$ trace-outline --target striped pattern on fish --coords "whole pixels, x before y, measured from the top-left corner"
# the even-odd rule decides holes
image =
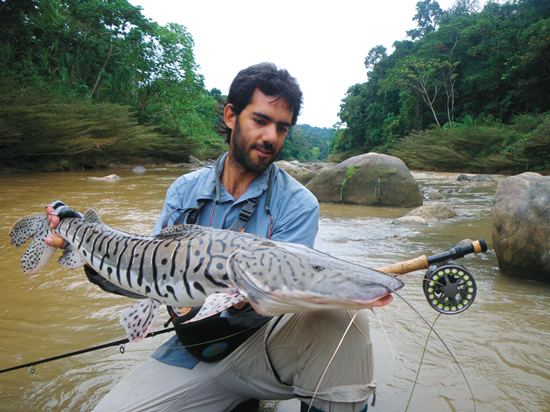
[[[60,224],[52,231],[44,213],[34,214],[21,219],[12,226],[9,233],[15,246],[20,246],[32,237],[32,241],[21,260],[24,273],[36,274],[56,251],[44,243],[45,236],[56,234],[66,241],[58,263],[67,268],[75,269],[87,264],[107,280],[126,290],[149,298],[124,311],[121,320],[131,341],[139,341],[151,331],[160,303],[176,307],[203,307],[192,321],[211,316],[247,298],[258,313],[268,316],[322,309],[358,309],[374,306],[381,306],[391,301],[390,293],[403,287],[402,282],[381,272],[349,263],[301,245],[272,241],[252,234],[208,228],[194,225],[181,225],[164,228],[158,236],[140,236],[129,234],[105,225],[92,209],[82,215],[59,202],[54,202],[55,214],[60,217]]]

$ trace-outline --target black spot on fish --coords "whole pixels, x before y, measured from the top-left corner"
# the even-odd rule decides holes
[[[218,270],[222,270],[224,266],[222,263],[218,263],[216,266],[216,267]]]
[[[150,293],[151,292],[151,288],[148,286],[146,286],[145,291],[146,289],[146,294]]]
[[[193,286],[199,291],[205,295],[206,295],[206,293],[204,289],[200,283],[198,282],[194,282]]]
[[[201,252],[198,250],[197,250],[194,252],[195,256],[199,256]]]
[[[114,270],[110,267],[108,267],[107,270],[108,274],[111,275],[113,271]]]
[[[172,294],[175,299],[178,300],[176,297],[175,292],[172,286],[168,285],[167,284],[166,289],[167,291]]]
[[[162,265],[166,265],[168,261],[169,260],[165,258],[161,261]]]

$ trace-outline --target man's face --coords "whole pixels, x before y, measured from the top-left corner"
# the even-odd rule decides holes
[[[228,126],[233,130],[230,143],[229,155],[248,171],[256,173],[261,173],[266,170],[268,166],[274,162],[282,149],[287,134],[292,122],[293,112],[288,106],[288,102],[284,99],[278,99],[272,96],[267,96],[256,88],[251,101],[238,116],[229,109],[230,115]]]

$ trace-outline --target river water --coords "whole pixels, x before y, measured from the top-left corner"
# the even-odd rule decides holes
[[[87,281],[82,271],[63,269],[52,260],[38,275],[27,277],[21,272],[19,260],[23,251],[10,245],[7,233],[11,225],[22,216],[43,210],[44,205],[56,199],[63,200],[77,210],[95,209],[107,224],[129,232],[146,235],[150,232],[162,207],[166,187],[185,171],[175,168],[158,168],[139,175],[127,170],[114,171],[123,179],[111,182],[87,180],[88,177],[101,177],[113,172],[101,170],[64,173],[1,175],[0,194],[3,212],[0,219],[0,370],[124,338],[118,318],[121,311],[130,304],[131,300],[102,292]],[[490,252],[461,261],[477,279],[478,292],[474,304],[465,312],[454,315],[441,315],[434,327],[458,361],[464,376],[441,342],[432,334],[428,342],[408,411],[550,411],[550,286],[501,276],[495,255]],[[439,189],[459,214],[457,218],[423,227],[396,226],[391,222],[409,209],[380,208],[322,203],[317,249],[363,265],[379,267],[425,254],[430,255],[447,250],[464,238],[484,238],[492,248],[490,210],[497,183],[458,183],[457,174],[413,173],[423,190]],[[36,366],[33,374],[25,369],[0,374],[0,411],[89,411],[127,371],[145,360],[166,337],[158,336],[126,347],[123,354],[115,347]],[[415,382],[429,329],[421,318],[397,297],[392,304],[370,316],[375,360],[375,378],[378,383],[376,406],[368,411],[405,411]],[[430,324],[438,315],[427,303],[422,292],[421,271],[402,278],[407,283],[401,294]],[[298,401],[266,402],[262,411],[298,411]],[[167,318],[163,312],[156,327],[160,329]]]

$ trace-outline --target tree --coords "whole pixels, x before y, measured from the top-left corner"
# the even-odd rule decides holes
[[[387,57],[387,50],[384,46],[380,45],[376,46],[370,50],[365,59],[365,63],[364,63],[367,70],[371,69],[376,64],[382,60],[383,58]]]
[[[421,0],[416,5],[417,14],[412,19],[417,22],[417,28],[412,30],[407,31],[407,36],[414,40],[418,39],[429,33],[436,31],[443,16],[443,12],[439,4],[436,0]]]
[[[224,140],[216,134],[218,102],[206,90],[194,58],[192,36],[184,26],[173,24],[161,26],[145,18],[138,8],[123,0],[0,0],[0,77],[9,89],[25,88],[31,96],[32,89],[49,91],[63,104],[73,102],[79,108],[86,104],[107,105],[102,110],[109,111],[108,104],[114,104],[112,111],[141,122],[153,126],[157,132],[161,132],[171,152],[181,157],[182,153],[201,155],[206,150],[218,150]],[[69,134],[60,131],[61,120],[57,126],[61,141]],[[71,111],[76,116],[85,110]],[[67,130],[76,130],[71,128],[67,119]],[[74,119],[75,125],[81,119]],[[10,112],[15,117],[20,115]]]
[[[380,93],[392,88],[410,89],[418,94],[429,108],[438,127],[442,127],[437,114],[437,102],[442,89],[446,91],[447,95],[446,112],[450,123],[452,121],[450,104],[454,104],[454,84],[456,77],[454,71],[458,63],[452,63],[435,59],[422,60],[415,56],[410,56],[388,72],[388,76],[384,79]]]

